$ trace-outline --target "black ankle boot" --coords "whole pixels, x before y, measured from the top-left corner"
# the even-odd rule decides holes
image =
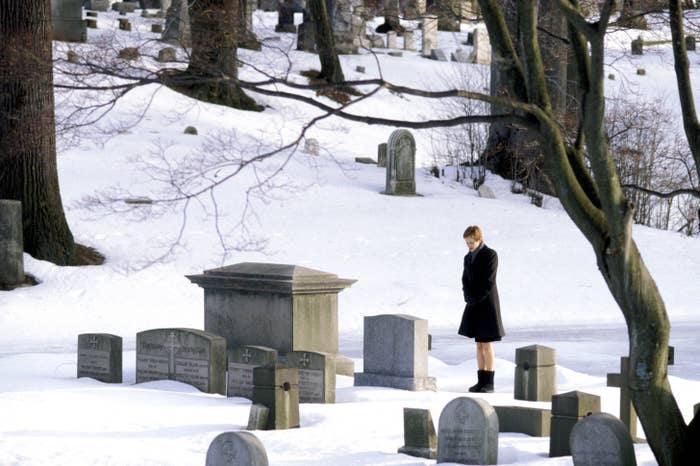
[[[494,392],[494,379],[495,371],[483,371],[483,383],[478,391],[484,393],[490,393]]]
[[[469,392],[480,392],[483,386],[484,382],[484,372],[486,371],[480,370],[477,371],[478,380],[477,384],[476,384],[468,389]]]

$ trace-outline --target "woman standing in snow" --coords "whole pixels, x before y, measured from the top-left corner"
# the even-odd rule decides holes
[[[466,303],[458,333],[464,336],[475,339],[477,347],[478,379],[477,384],[469,388],[469,392],[484,392],[488,393],[494,391],[494,373],[495,357],[492,343],[500,340],[505,334],[501,320],[499,299],[496,281],[498,262],[497,253],[484,244],[481,229],[477,226],[469,226],[464,232],[463,237],[469,250],[468,254],[464,258],[464,267],[462,277],[462,283],[464,299]]]

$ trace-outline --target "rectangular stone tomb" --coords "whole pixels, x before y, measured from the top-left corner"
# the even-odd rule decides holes
[[[224,338],[201,330],[182,328],[167,328],[143,331],[137,334],[136,351],[136,383],[140,383],[158,380],[173,380],[189,384],[206,393],[213,393],[226,394],[226,343]]]
[[[299,351],[297,352],[289,352],[286,356],[286,365],[290,367],[295,367],[298,369],[299,381],[299,398],[301,403],[335,403],[335,398],[336,376],[335,361],[329,354],[314,352]]]
[[[252,400],[253,394],[253,371],[255,367],[274,365],[277,363],[278,354],[276,350],[267,347],[250,345],[229,349],[228,353],[227,392],[227,397],[244,397]]]
[[[535,344],[527,347],[517,348],[515,358],[516,365],[514,383],[514,398],[519,400],[534,401],[550,401],[552,396],[556,394],[556,374],[555,349]]]
[[[88,377],[107,383],[122,383],[122,338],[115,335],[100,333],[79,334],[78,341],[77,378]]]
[[[577,422],[591,413],[600,413],[600,398],[599,396],[578,391],[573,391],[562,394],[556,395],[552,397],[552,413],[550,429],[550,457],[567,456],[571,454],[569,440],[572,429]]]
[[[499,432],[510,432],[523,433],[531,436],[540,437],[548,437],[550,433],[551,411],[547,409],[519,406],[494,406],[499,422]]]
[[[398,453],[408,454],[407,455],[432,459],[436,459],[437,455],[437,438],[430,410],[426,409],[404,408],[404,446],[398,449]]]
[[[276,430],[300,427],[299,404],[298,369],[279,365],[273,366],[255,367],[254,372],[254,385],[253,404],[258,404],[268,407],[268,412],[266,430]]]

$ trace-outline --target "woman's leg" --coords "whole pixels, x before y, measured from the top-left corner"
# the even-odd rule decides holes
[[[495,363],[495,355],[493,345],[490,341],[485,343],[480,343],[481,347],[483,366],[480,363],[480,368],[487,371],[494,371]]]
[[[476,346],[477,346],[476,351],[478,369],[483,371],[485,363],[483,347],[484,343],[478,342],[477,341]]]

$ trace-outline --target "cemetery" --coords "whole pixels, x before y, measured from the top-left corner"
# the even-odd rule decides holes
[[[326,108],[305,105],[313,89],[293,89],[307,83],[305,72],[319,68],[315,21],[306,0],[238,1],[236,68],[243,83],[269,78],[279,92],[295,92],[296,99],[245,89],[264,111],[249,112],[192,99],[155,80],[131,88],[126,73],[164,75],[185,69],[202,30],[194,26],[185,0],[50,0],[55,82],[61,84],[90,60],[114,64],[119,71],[103,84],[120,97],[105,115],[75,123],[78,131],[57,142],[62,199],[76,241],[99,250],[107,259],[101,266],[59,266],[25,253],[23,204],[7,198],[0,204],[0,465],[84,464],[300,466],[478,464],[640,466],[657,464],[633,401],[633,371],[645,370],[631,362],[625,321],[600,274],[596,258],[556,197],[527,190],[516,194],[512,182],[488,170],[483,185],[453,177],[472,162],[437,163],[442,148],[432,128],[410,122],[446,118],[438,101],[385,89],[366,101],[371,86],[360,84],[357,102],[348,105],[315,95]],[[379,79],[438,92],[466,83],[478,92],[496,63],[489,34],[473,2],[448,0],[372,3],[362,0],[325,1],[333,38],[347,80]],[[669,382],[686,424],[700,412],[700,316],[696,298],[700,261],[699,237],[635,225],[635,238],[663,294],[672,329],[668,349]],[[460,232],[475,222],[484,225],[486,242],[500,254],[499,284],[506,335],[495,347],[495,393],[468,393],[478,363],[472,340],[456,335],[463,303],[459,280],[465,249]],[[610,94],[634,87],[655,96],[671,56],[668,27],[648,31],[624,30],[610,35]],[[56,121],[70,114],[75,95],[56,93]],[[379,115],[367,124],[333,115],[333,111]],[[694,55],[696,35],[688,33],[683,42]],[[384,124],[389,119],[406,119],[405,127]],[[539,196],[539,208],[527,197]]]

